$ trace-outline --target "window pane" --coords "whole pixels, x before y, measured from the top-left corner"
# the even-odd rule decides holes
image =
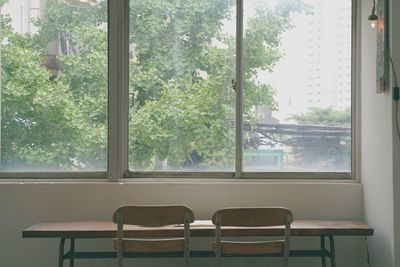
[[[107,0],[9,0],[1,2],[1,158],[1,171],[92,171],[106,170],[107,123]]]
[[[349,172],[351,168],[351,20],[351,0],[245,0],[244,17],[245,22],[244,47],[245,52],[244,113],[244,171],[312,172]]]
[[[130,4],[130,105],[129,166],[133,171],[233,171],[235,150],[235,96],[232,87],[232,80],[235,76],[235,1],[225,0],[132,0]]]

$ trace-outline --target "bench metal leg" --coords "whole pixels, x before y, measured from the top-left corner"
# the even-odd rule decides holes
[[[331,267],[336,267],[335,255],[335,251],[334,238],[332,235],[329,235],[330,251],[330,257],[331,263]]]
[[[217,249],[215,257],[215,267],[222,267],[222,257],[220,251]]]
[[[320,243],[321,255],[321,259],[322,267],[326,267],[326,258],[325,251],[326,253],[325,241],[325,237],[327,236],[322,235],[324,236],[320,236]]]
[[[70,266],[70,267],[74,267],[74,261],[75,245],[75,240],[76,239],[72,238],[70,240],[70,256],[71,256],[69,260]]]
[[[59,251],[59,258],[58,265],[59,267],[63,267],[64,256],[64,252],[65,238],[61,238],[60,240]]]

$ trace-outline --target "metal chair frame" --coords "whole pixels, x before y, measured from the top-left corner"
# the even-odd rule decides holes
[[[274,226],[285,225],[284,240],[283,250],[282,254],[283,258],[283,266],[288,267],[290,244],[290,236],[291,228],[290,226],[293,220],[293,216],[290,210],[282,207],[263,207],[261,208],[232,208],[222,209],[215,212],[212,219],[213,222],[216,227],[215,238],[215,244],[216,266],[221,267],[222,265],[222,258],[223,256],[221,243],[222,241],[222,227],[227,226],[249,227]],[[224,216],[226,212],[241,212],[252,211],[260,214],[260,218],[253,218],[256,222],[251,222],[247,224],[239,223],[231,223],[233,222],[224,223]],[[262,218],[272,211],[281,211],[283,215],[282,223],[271,223],[267,221],[264,223]],[[251,243],[249,242],[237,242],[238,244],[243,243]],[[253,242],[254,245],[258,242]]]
[[[194,212],[188,207],[180,205],[176,205],[174,206],[124,206],[117,209],[114,213],[113,220],[117,225],[117,236],[116,243],[117,253],[118,267],[123,267],[124,250],[124,241],[144,241],[149,242],[156,241],[163,241],[167,242],[171,240],[166,238],[162,239],[138,239],[130,238],[128,239],[124,238],[124,231],[123,229],[124,225],[135,225],[143,227],[158,227],[177,224],[183,224],[184,228],[183,238],[174,239],[174,240],[183,239],[184,245],[183,253],[184,267],[189,267],[190,255],[190,250],[189,246],[190,238],[190,223],[194,222]],[[158,223],[154,223],[154,217],[152,222],[146,223],[146,220],[142,217],[136,222],[136,220],[131,218],[125,218],[127,213],[131,211],[136,212],[140,212],[140,210],[147,211],[154,211],[154,214],[150,216],[157,216],[157,210],[161,209],[174,211],[172,212],[175,217],[167,218],[163,218],[164,222]],[[150,253],[156,253],[160,251],[153,251]],[[160,253],[168,254],[168,252],[162,252]],[[170,252],[173,253],[177,252]]]

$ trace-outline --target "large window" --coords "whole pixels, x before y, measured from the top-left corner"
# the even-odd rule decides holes
[[[350,173],[352,160],[351,102],[352,80],[352,0],[300,0],[296,1],[276,0],[217,1],[213,0],[192,1],[188,0],[174,1],[159,0],[145,1],[130,0],[130,69],[129,168],[132,174],[137,171],[154,172],[223,172],[235,170],[240,175],[264,172],[283,172],[302,173],[315,172]],[[239,4],[243,6],[243,13],[237,9]]]
[[[354,170],[354,94],[355,0],[115,0],[1,0],[1,146],[0,171],[10,173],[28,173],[42,172],[75,173],[79,177],[96,173],[111,179],[136,177],[303,178],[350,178]]]

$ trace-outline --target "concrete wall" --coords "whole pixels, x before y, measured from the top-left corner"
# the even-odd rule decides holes
[[[53,239],[22,239],[21,234],[22,230],[34,223],[44,221],[98,219],[109,220],[114,209],[122,204],[166,204],[181,203],[191,206],[199,219],[208,219],[216,209],[231,206],[246,206],[279,205],[286,206],[292,209],[296,218],[325,219],[360,219],[362,215],[362,186],[358,184],[323,184],[307,183],[301,184],[279,183],[193,183],[148,183],[114,184],[1,184],[0,189],[0,238],[0,266],[14,267],[55,267],[57,262],[58,242]],[[365,246],[365,239],[354,237],[338,237],[337,242],[337,257],[338,267],[366,267]],[[268,259],[263,262],[259,260],[246,261],[242,260],[229,261],[227,266],[265,266],[265,262],[270,264],[266,266],[277,266],[277,259]],[[89,249],[110,248],[111,240],[78,241],[78,249]],[[77,262],[77,267],[88,266],[92,267],[115,266],[115,260],[81,260]],[[294,238],[293,245],[297,249],[305,247],[319,247],[319,238]],[[140,261],[139,266],[180,266],[176,260],[156,260],[154,261]],[[320,260],[316,259],[292,259],[292,266],[305,267],[320,266]],[[196,248],[209,248],[211,240],[206,238],[196,240]],[[194,266],[212,266],[212,260],[198,260],[194,262]]]

